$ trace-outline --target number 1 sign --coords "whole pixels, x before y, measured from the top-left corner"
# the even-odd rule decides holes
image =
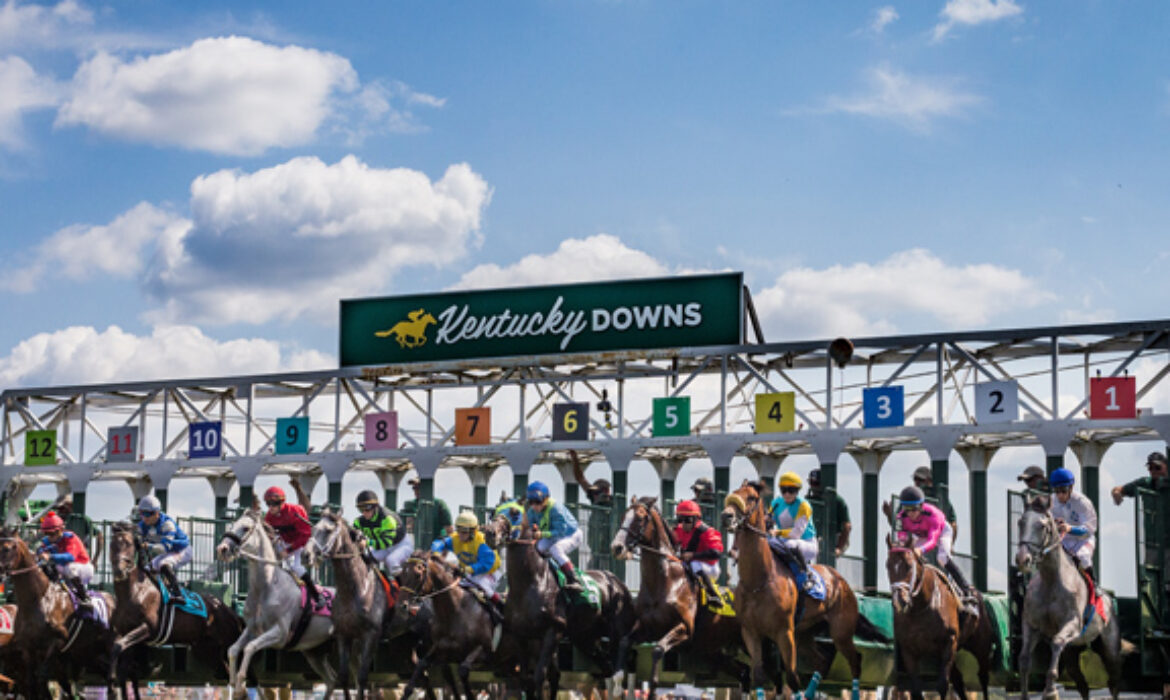
[[[1136,377],[1100,377],[1090,379],[1090,416],[1095,419],[1131,419],[1136,418]]]
[[[974,385],[976,422],[982,424],[1018,421],[1018,384],[1014,381],[993,381]]]

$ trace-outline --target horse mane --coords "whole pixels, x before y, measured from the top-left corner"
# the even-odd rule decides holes
[[[1049,514],[1051,502],[1049,497],[1045,495],[1037,495],[1029,502],[1028,509],[1032,511],[1044,514]]]
[[[664,516],[658,509],[656,503],[658,497],[650,496],[644,496],[637,501],[644,506],[652,513],[651,518],[654,523],[655,529],[670,543],[672,550],[677,547],[677,543],[671,529],[666,525]]]

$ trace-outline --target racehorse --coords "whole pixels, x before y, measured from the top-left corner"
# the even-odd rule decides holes
[[[408,594],[399,596],[399,611],[395,614],[408,615],[407,605],[430,600],[434,611],[433,627],[431,631],[432,644],[426,654],[420,657],[402,697],[409,698],[433,663],[442,663],[447,680],[457,696],[471,698],[475,696],[470,685],[470,670],[475,663],[488,661],[492,654],[492,640],[493,626],[490,614],[471,592],[462,585],[462,578],[453,574],[441,554],[419,550],[409,558],[398,578],[401,592]],[[462,689],[450,669],[449,663],[457,663]]]
[[[192,593],[189,601],[170,600],[165,588],[147,568],[148,556],[146,548],[135,527],[126,521],[113,524],[109,547],[110,561],[113,571],[116,606],[111,622],[116,635],[113,645],[109,682],[113,684],[117,661],[123,651],[141,644],[155,646],[164,644],[190,647],[195,657],[219,676],[226,676],[228,669],[227,649],[238,639],[244,628],[243,621],[235,611],[215,597]],[[118,678],[118,687],[124,687],[126,678]]]
[[[770,638],[779,648],[782,673],[793,689],[799,685],[796,669],[797,638],[801,648],[812,651],[815,671],[805,694],[812,697],[822,677],[829,672],[834,656],[830,651],[820,649],[814,638],[826,630],[836,651],[844,656],[851,671],[854,700],[859,696],[861,659],[853,640],[855,634],[866,640],[887,641],[881,631],[860,614],[856,597],[846,580],[833,568],[822,565],[813,566],[825,583],[824,599],[807,598],[801,602],[795,580],[788,566],[778,566],[765,531],[764,499],[756,484],[745,481],[741,487],[726,497],[722,516],[729,528],[735,530],[739,557],[738,561],[739,581],[736,589],[735,607],[743,638],[753,663],[752,684],[758,687],[762,684],[765,671],[763,641]],[[774,681],[779,692],[781,683]]]
[[[701,640],[703,648],[717,655],[719,664],[741,679],[746,691],[750,680],[747,667],[735,661],[735,654],[743,645],[738,617],[720,615],[699,604],[698,592],[690,583],[682,561],[674,553],[676,543],[656,506],[656,497],[633,498],[623,517],[622,524],[611,545],[614,558],[628,558],[641,553],[641,585],[635,604],[635,622],[629,633],[622,638],[618,655],[619,663],[624,666],[630,644],[656,639],[653,651],[649,698],[655,698],[662,658],[673,648],[690,640]]]
[[[990,608],[985,606],[982,594],[977,594],[979,613],[977,617],[961,615],[962,601],[941,570],[928,564],[919,551],[909,547],[898,546],[888,537],[887,573],[892,591],[895,636],[901,659],[910,678],[912,696],[917,700],[923,697],[919,672],[921,659],[934,657],[938,659],[937,691],[942,698],[946,697],[949,685],[953,685],[959,696],[966,698],[965,683],[956,662],[959,649],[968,650],[978,662],[978,676],[984,698],[988,697],[989,677],[995,645]]]
[[[1064,670],[1073,678],[1082,697],[1087,698],[1090,690],[1079,664],[1080,652],[1088,646],[1100,657],[1108,673],[1108,686],[1113,698],[1117,698],[1123,655],[1134,648],[1122,639],[1117,616],[1109,596],[1099,592],[1109,618],[1094,614],[1087,620],[1084,612],[1094,610],[1089,605],[1089,586],[1070,556],[1063,551],[1061,534],[1049,510],[1050,502],[1046,496],[1036,496],[1019,519],[1019,544],[1016,555],[1017,567],[1026,574],[1034,572],[1029,579],[1022,609],[1022,641],[1019,666],[1022,699],[1027,697],[1032,655],[1041,638],[1049,643],[1052,651],[1044,688],[1044,697],[1056,697],[1055,685],[1062,656]]]
[[[249,561],[249,590],[244,610],[245,630],[229,650],[229,678],[237,699],[246,696],[245,681],[251,660],[255,653],[265,648],[273,647],[301,651],[312,668],[325,682],[325,698],[330,698],[336,683],[336,675],[328,659],[325,643],[332,636],[333,624],[329,616],[311,614],[298,639],[293,639],[302,617],[305,595],[297,578],[283,567],[276,554],[273,542],[276,533],[264,521],[257,502],[225,531],[216,549],[219,560],[227,562],[239,556]]]
[[[612,572],[596,570],[579,571],[578,578],[590,578],[598,593],[599,605],[596,609],[586,604],[572,604],[562,595],[549,561],[537,551],[534,540],[508,539],[506,549],[506,574],[509,592],[504,611],[506,629],[521,644],[520,661],[528,698],[539,698],[547,675],[554,699],[560,684],[555,652],[559,640],[566,632],[571,642],[591,659],[601,679],[611,679],[621,665],[616,657],[617,642],[627,635],[635,620],[633,599],[625,585]],[[495,527],[511,527],[503,517],[494,521]]]
[[[330,560],[333,566],[336,590],[332,616],[339,657],[339,682],[348,700],[349,688],[350,658],[352,653],[356,667],[358,700],[362,700],[369,689],[369,674],[377,644],[393,615],[393,607],[396,601],[398,584],[387,581],[386,588],[377,570],[363,559],[357,541],[358,535],[339,514],[326,507],[312,531],[313,552]]]
[[[19,656],[21,669],[24,673],[23,685],[27,696],[33,700],[50,697],[48,686],[49,671],[53,670],[64,694],[72,697],[72,684],[83,669],[108,678],[113,634],[109,626],[88,616],[81,615],[70,594],[63,586],[53,584],[15,528],[2,528],[0,532],[0,574],[9,576],[19,613],[15,619],[13,636],[8,647]],[[96,607],[103,606],[111,616],[115,610],[114,600],[107,593],[91,593],[92,604]]]

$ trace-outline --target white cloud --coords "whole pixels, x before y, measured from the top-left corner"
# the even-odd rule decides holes
[[[1038,283],[1016,270],[992,264],[949,265],[925,249],[913,249],[897,253],[875,264],[836,265],[825,269],[796,268],[783,273],[773,285],[754,295],[754,300],[766,327],[766,338],[794,339],[846,335],[872,335],[899,332],[898,322],[908,316],[925,315],[934,323],[953,328],[985,325],[1000,309],[1018,309],[1051,300]]]
[[[893,6],[888,5],[879,8],[874,11],[870,26],[870,30],[876,34],[882,34],[888,25],[899,19],[899,14]]]
[[[957,25],[973,26],[1005,19],[1021,14],[1024,10],[1013,0],[949,0],[940,13],[942,20],[933,30],[933,37],[935,41],[941,40]]]
[[[583,239],[565,239],[555,251],[546,255],[532,254],[505,268],[495,264],[479,265],[465,273],[452,288],[463,289],[578,282],[625,278],[663,276],[677,273],[645,252],[628,247],[618,237],[608,234],[599,234]]]
[[[350,155],[331,166],[314,157],[299,158],[249,174],[228,169],[195,179],[191,188],[191,228],[161,236],[145,276],[145,290],[163,306],[147,315],[154,321],[222,323],[239,322],[262,323],[275,318],[290,319],[307,313],[332,321],[338,299],[385,291],[400,270],[412,266],[445,266],[463,257],[470,246],[477,245],[481,216],[492,195],[486,181],[466,164],[451,165],[441,179],[432,182],[424,173],[404,168],[377,170]]]
[[[331,368],[336,364],[333,358],[315,351],[298,351],[266,339],[240,339],[222,342],[208,337],[193,326],[161,326],[154,328],[150,336],[137,336],[112,325],[103,331],[87,326],[76,326],[50,333],[41,333],[21,342],[6,356],[0,358],[0,386],[8,387],[58,385],[146,380],[166,377],[171,378],[234,375]]]
[[[142,251],[152,249],[152,244],[180,236],[191,226],[190,221],[144,202],[118,217],[108,224],[91,226],[73,225],[60,230],[38,246],[33,253],[30,260],[7,272],[0,285],[19,292],[33,291],[47,271],[74,280],[85,280],[95,273],[122,278],[135,278],[142,270]]]
[[[22,125],[22,117],[27,112],[52,107],[59,102],[57,87],[51,79],[38,75],[31,65],[18,56],[0,57],[0,132],[0,148],[19,150],[25,147]],[[0,19],[2,19],[4,10],[0,8]]]
[[[255,155],[271,148],[292,147],[309,142],[328,119],[344,107],[341,97],[360,94],[361,88],[356,72],[347,59],[335,54],[293,46],[277,47],[241,36],[202,39],[189,46],[165,53],[126,60],[103,51],[83,63],[74,77],[71,96],[58,111],[58,125],[82,125],[105,134],[130,141],[234,155]]]
[[[14,0],[9,0],[0,7],[0,45],[9,50],[24,48],[47,48],[74,45],[79,31],[93,24],[93,16],[90,10],[74,0],[64,0],[54,5],[19,4]]]
[[[956,88],[953,80],[911,76],[885,66],[872,68],[868,73],[869,90],[861,95],[830,97],[822,111],[855,114],[891,120],[915,129],[927,129],[935,118],[954,117],[963,115],[966,109],[981,102],[980,96],[962,91]]]

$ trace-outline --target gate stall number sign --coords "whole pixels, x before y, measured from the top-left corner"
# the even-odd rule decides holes
[[[1136,377],[1099,377],[1090,379],[1090,416],[1094,419],[1132,419],[1137,417],[1136,404]]]
[[[974,385],[976,422],[980,424],[1011,422],[1018,420],[1018,384],[1014,381],[994,381]]]
[[[897,427],[904,425],[904,388],[900,385],[883,387],[867,388],[863,390],[863,408],[864,424],[866,428]]]
[[[189,424],[189,440],[188,455],[189,459],[218,458],[222,455],[222,421],[210,421]]]
[[[795,392],[778,392],[758,394],[755,397],[755,433],[765,433],[792,432],[795,428]]]
[[[399,446],[397,442],[398,428],[398,419],[396,410],[378,413],[367,414],[365,418],[365,431],[364,450],[378,450],[395,449]]]
[[[558,403],[553,406],[553,440],[587,440],[589,436],[589,403]]]
[[[468,408],[456,409],[455,445],[459,446],[472,445],[490,445],[491,412],[489,407],[479,407],[477,408]]]
[[[296,417],[278,418],[276,426],[277,430],[275,441],[275,454],[303,454],[308,452],[309,442],[309,418],[305,416]]]
[[[26,432],[24,465],[30,466],[56,465],[57,439],[56,430],[32,430]]]
[[[106,462],[137,462],[139,428],[135,426],[125,426],[123,427],[110,427],[107,432],[107,449]]]
[[[677,436],[689,436],[691,415],[690,410],[690,397],[653,398],[653,414],[652,433],[654,437]]]

